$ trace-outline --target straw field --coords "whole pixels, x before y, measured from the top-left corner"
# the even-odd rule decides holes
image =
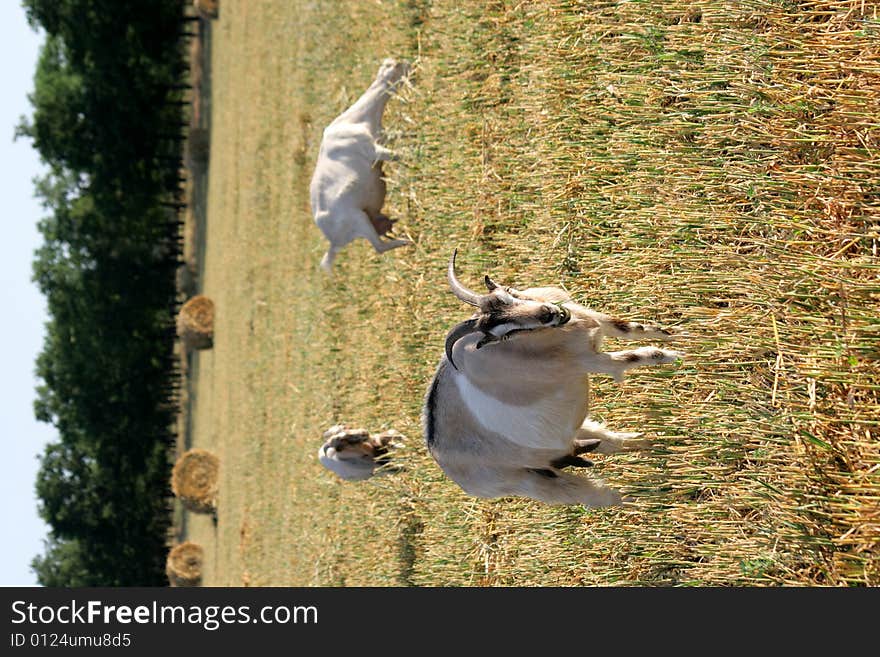
[[[221,462],[217,522],[193,514],[186,520],[186,536],[204,546],[204,585],[880,585],[880,375],[880,261],[877,256],[880,203],[880,3],[865,1],[632,2],[387,0],[383,2],[227,2],[210,29],[210,164],[198,253],[200,291],[215,301],[214,348],[190,354],[188,444],[215,452]],[[507,285],[561,284],[585,305],[632,320],[652,321],[689,332],[682,364],[632,372],[622,384],[594,376],[591,414],[617,431],[643,431],[657,443],[650,452],[599,457],[591,473],[636,498],[633,508],[596,510],[545,506],[525,499],[476,500],[444,477],[421,442],[420,407],[449,326],[470,314],[445,288],[445,263],[457,245],[460,280],[475,287],[485,272]],[[401,162],[389,165],[386,211],[416,244],[378,257],[363,240],[340,253],[332,280],[316,266],[327,245],[310,218],[307,189],[323,127],[368,86],[382,58],[391,55],[416,61],[413,85],[389,103],[384,123]],[[360,483],[342,482],[317,463],[323,429],[338,422],[378,431],[393,427],[409,438],[398,454],[406,470]]]

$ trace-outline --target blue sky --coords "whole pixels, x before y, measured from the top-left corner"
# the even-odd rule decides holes
[[[44,212],[33,194],[33,178],[41,173],[42,166],[28,139],[13,140],[15,126],[21,116],[32,114],[26,95],[31,92],[36,60],[42,37],[29,28],[19,1],[0,1],[0,65],[2,69],[3,99],[0,103],[0,157],[3,185],[3,232],[0,241],[0,305],[6,317],[0,324],[0,409],[3,413],[0,428],[3,444],[3,457],[0,461],[0,497],[3,501],[3,525],[8,533],[0,545],[0,586],[36,585],[36,579],[30,568],[30,560],[42,551],[48,528],[38,517],[34,485],[38,459],[45,443],[55,439],[54,428],[34,420],[33,405],[35,384],[34,361],[42,346],[46,317],[45,300],[31,280],[31,264],[34,251],[41,241],[36,225]]]

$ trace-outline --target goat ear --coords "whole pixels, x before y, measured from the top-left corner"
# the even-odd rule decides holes
[[[493,281],[488,275],[485,275],[484,280],[486,286],[490,292],[494,291],[499,285]]]

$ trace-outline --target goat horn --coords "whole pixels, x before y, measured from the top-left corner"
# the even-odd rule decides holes
[[[481,296],[468,289],[459,282],[455,274],[455,261],[457,253],[457,249],[455,249],[450,260],[448,268],[447,276],[449,284],[455,296],[462,301],[471,305],[479,307]]]
[[[471,319],[460,323],[451,329],[447,335],[445,343],[445,350],[447,358],[454,368],[458,369],[453,360],[452,355],[452,350],[455,343],[464,336],[481,330],[476,328],[476,319]]]

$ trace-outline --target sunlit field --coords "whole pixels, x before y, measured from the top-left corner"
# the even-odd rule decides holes
[[[214,347],[191,356],[186,445],[211,449],[221,460],[217,519],[178,511],[186,537],[205,547],[203,585],[262,586],[615,585],[880,585],[880,375],[880,261],[877,256],[880,188],[880,3],[859,1],[645,2],[320,1],[223,3],[207,37],[210,162],[194,215],[204,217],[191,245],[200,275],[198,289],[216,302]],[[446,478],[425,450],[419,415],[447,330],[471,312],[448,292],[444,266],[456,246],[460,280],[476,288],[484,273],[509,286],[562,285],[586,306],[632,320],[654,322],[688,332],[681,364],[632,371],[621,384],[593,377],[592,416],[618,431],[643,431],[657,445],[650,451],[599,457],[590,473],[635,498],[629,508],[551,507],[524,499],[477,500]],[[384,121],[390,145],[402,158],[388,166],[387,213],[414,245],[378,256],[363,239],[340,252],[332,279],[317,267],[327,243],[312,221],[307,192],[323,128],[366,88],[387,55],[414,62],[411,85],[389,102]],[[377,432],[392,427],[406,435],[401,472],[357,483],[341,481],[316,461],[323,430],[339,422]]]

